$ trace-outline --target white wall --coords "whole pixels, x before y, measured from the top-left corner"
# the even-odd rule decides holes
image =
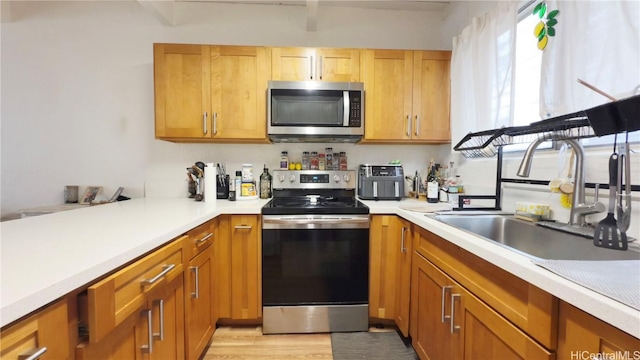
[[[185,192],[186,167],[196,161],[226,161],[232,169],[244,162],[251,162],[261,169],[263,162],[273,169],[283,148],[298,152],[307,146],[262,145],[175,144],[154,139],[152,42],[286,46],[369,47],[374,48],[441,49],[441,14],[436,12],[378,10],[319,7],[316,32],[306,32],[306,8],[297,6],[219,4],[181,2],[174,5],[174,26],[165,26],[135,1],[75,2],[10,2],[10,18],[1,26],[1,134],[1,201],[3,213],[29,207],[62,203],[64,185],[103,185],[108,196],[119,186],[125,186],[124,195],[132,197],[151,195],[182,196]],[[360,163],[385,162],[389,159],[403,159],[407,173],[426,167],[427,161],[443,148],[436,146],[375,146],[345,145],[353,169]],[[324,145],[309,144],[308,148],[324,149]]]

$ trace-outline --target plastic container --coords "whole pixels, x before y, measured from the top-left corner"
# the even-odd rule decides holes
[[[325,166],[326,170],[333,170],[333,149],[329,147],[325,149]]]
[[[310,170],[319,170],[319,164],[318,153],[314,151],[315,152],[311,152],[310,161]]]
[[[282,151],[280,159],[280,164],[279,168],[282,170],[288,170],[289,168],[289,163],[288,152],[286,151]]]
[[[339,159],[339,170],[348,170],[348,168],[347,157],[346,152],[340,152]]]
[[[242,165],[241,178],[241,182],[244,183],[250,183],[254,182],[253,171],[252,164],[244,164]],[[238,191],[237,187],[235,191]]]
[[[302,170],[309,170],[310,168],[310,156],[309,152],[305,151],[304,150],[302,157]]]

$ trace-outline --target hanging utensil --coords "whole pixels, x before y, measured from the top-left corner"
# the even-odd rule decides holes
[[[607,248],[611,249],[626,250],[628,245],[626,233],[623,232],[619,234],[618,229],[617,222],[614,216],[616,196],[617,187],[618,159],[618,155],[615,151],[609,158],[609,200],[608,213],[606,217],[598,223],[594,233],[594,238],[593,242],[595,246]]]
[[[618,229],[623,233],[627,231],[630,225],[631,211],[631,187],[630,164],[630,151],[628,141],[628,132],[626,135],[626,140],[624,144],[620,145],[620,152],[618,164],[618,183],[620,186],[618,191],[617,218]],[[624,175],[624,184],[625,190],[623,194],[622,190],[622,179]]]

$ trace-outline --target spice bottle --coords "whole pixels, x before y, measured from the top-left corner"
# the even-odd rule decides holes
[[[346,152],[340,152],[339,165],[339,170],[346,170],[348,169],[347,158]]]
[[[325,150],[326,155],[325,156],[325,168],[328,170],[333,170],[333,150],[331,147],[327,147]]]
[[[304,151],[302,157],[302,170],[309,170],[310,168],[310,155],[308,151]]]
[[[288,153],[287,151],[283,151],[281,152],[280,163],[280,169],[283,170],[288,170],[289,166],[289,162]]]
[[[310,161],[310,170],[318,170],[319,168],[319,164],[318,153],[314,151],[315,152],[311,152]]]

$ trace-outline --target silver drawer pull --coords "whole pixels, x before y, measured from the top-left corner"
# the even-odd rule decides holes
[[[173,269],[175,268],[175,264],[172,264],[168,265],[164,265],[163,267],[163,271],[158,274],[151,279],[146,280],[142,280],[141,283],[142,286],[151,285],[163,277],[169,272]]]
[[[252,229],[252,226],[250,225],[237,225],[233,227],[236,229]]]
[[[199,268],[197,267],[190,267],[190,269],[194,272],[195,280],[195,287],[194,292],[191,292],[191,297],[195,299],[198,299],[199,297]]]
[[[39,358],[41,356],[47,351],[47,347],[42,347],[40,348],[32,349],[27,351],[23,353],[18,356],[18,360],[35,360]]]
[[[445,312],[445,303],[446,295],[447,291],[452,289],[454,287],[452,286],[443,286],[441,292],[442,299],[441,300],[441,322],[444,323],[446,319],[450,319],[451,317],[450,315],[446,315]]]
[[[460,326],[459,325],[455,325],[455,303],[456,299],[458,299],[462,296],[459,294],[451,294],[451,306],[450,333],[452,334],[460,330]]]
[[[214,233],[210,233],[208,234],[202,238],[198,240],[196,240],[197,245],[198,244],[201,244],[205,242],[214,235],[212,234]]]
[[[153,329],[152,310],[148,309],[146,310],[142,310],[141,313],[142,316],[146,316],[147,318],[148,336],[147,341],[148,339],[148,344],[146,345],[141,345],[141,352],[145,354],[151,354],[153,350]]]
[[[162,299],[156,299],[155,301],[154,299],[154,304],[158,304],[159,310],[159,333],[153,333],[153,338],[162,341],[164,340],[164,300]]]

